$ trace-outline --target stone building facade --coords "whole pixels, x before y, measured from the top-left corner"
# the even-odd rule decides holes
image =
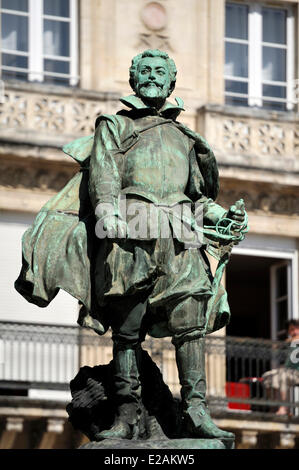
[[[182,122],[203,135],[213,148],[218,162],[221,180],[219,203],[228,206],[242,197],[245,201],[249,217],[250,233],[244,242],[235,248],[226,275],[226,284],[232,308],[232,323],[222,335],[277,340],[286,320],[298,317],[299,179],[298,50],[299,44],[298,15],[299,1],[203,0],[60,0],[16,0],[1,2],[2,36],[1,48],[0,133],[0,249],[1,271],[0,280],[2,303],[0,320],[4,325],[10,322],[75,327],[78,309],[76,302],[64,293],[59,294],[51,306],[43,310],[26,303],[12,288],[20,267],[20,246],[21,236],[43,204],[68,181],[78,169],[77,165],[61,151],[62,146],[78,137],[93,133],[95,118],[102,113],[114,113],[121,108],[119,98],[131,93],[128,81],[128,70],[132,57],[146,48],[159,48],[168,52],[175,61],[178,69],[177,85],[174,94],[184,100],[186,110],[181,117]],[[62,391],[51,390],[43,401],[42,389],[25,398],[3,392],[0,398],[1,448],[34,447],[39,448],[76,447],[82,438],[71,430],[66,420]],[[217,417],[220,424],[238,432],[238,447],[295,447],[299,433],[299,424],[238,418],[233,415]],[[96,350],[81,343],[77,364],[91,364],[110,359],[108,343]],[[5,390],[11,382],[17,391],[21,384],[31,380],[22,369],[10,376],[6,369],[7,356],[1,379]],[[169,375],[174,374],[172,352],[167,352],[164,357]],[[219,358],[221,380],[225,383],[225,364]]]

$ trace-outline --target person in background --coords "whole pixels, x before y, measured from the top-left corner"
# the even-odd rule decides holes
[[[267,391],[274,390],[276,398],[282,402],[286,402],[288,397],[288,392],[291,386],[299,385],[299,319],[292,319],[287,322],[286,327],[288,335],[286,342],[290,343],[290,347],[288,349],[287,359],[283,366],[266,372],[262,376],[264,380],[263,383]],[[285,415],[289,414],[288,406],[280,405],[275,415]]]

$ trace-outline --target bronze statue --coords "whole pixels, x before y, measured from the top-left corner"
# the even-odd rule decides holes
[[[34,224],[25,234],[23,240],[23,267],[15,286],[24,297],[40,306],[47,306],[61,287],[78,299],[81,305],[79,325],[91,328],[102,336],[111,327],[113,344],[114,398],[117,410],[113,426],[98,433],[97,439],[118,438],[130,439],[135,436],[141,408],[140,359],[142,342],[147,334],[156,337],[170,336],[175,347],[182,395],[184,435],[190,437],[213,438],[233,438],[233,434],[219,429],[212,421],[206,402],[206,385],[204,351],[204,336],[223,327],[229,322],[230,314],[226,292],[219,282],[233,245],[242,240],[247,229],[247,217],[242,199],[227,210],[215,203],[219,188],[217,164],[211,148],[202,136],[192,131],[176,119],[183,110],[183,102],[177,97],[175,105],[166,100],[175,88],[176,66],[166,53],[156,50],[148,50],[134,57],[130,70],[130,84],[135,94],[120,100],[127,108],[114,115],[101,115],[96,122],[95,134],[75,141],[65,147],[64,151],[80,162],[81,170],[60,193],[50,200],[38,215]],[[206,251],[216,257],[219,262],[214,279],[211,273]]]

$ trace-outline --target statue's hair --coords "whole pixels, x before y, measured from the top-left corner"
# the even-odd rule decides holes
[[[135,92],[135,78],[139,63],[143,58],[148,57],[160,57],[166,61],[170,75],[171,82],[170,89],[170,94],[175,87],[177,70],[175,63],[169,56],[166,52],[161,51],[157,49],[149,49],[137,55],[132,59],[132,63],[129,70],[130,76],[129,82],[131,87]]]

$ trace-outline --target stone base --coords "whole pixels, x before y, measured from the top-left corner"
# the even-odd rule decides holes
[[[183,438],[181,439],[153,439],[139,440],[117,439],[108,439],[98,442],[93,441],[83,445],[78,449],[132,449],[136,450],[143,449],[200,449],[234,449],[235,446],[234,439],[201,439]]]

